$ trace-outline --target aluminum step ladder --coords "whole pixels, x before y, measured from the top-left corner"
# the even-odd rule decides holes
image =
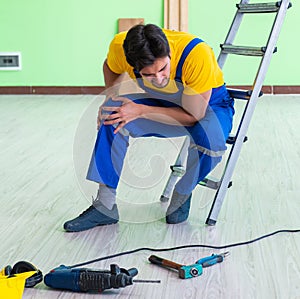
[[[237,10],[230,28],[224,43],[220,45],[221,49],[218,59],[219,66],[223,68],[228,54],[232,54],[250,56],[257,56],[262,58],[254,81],[251,90],[240,90],[228,89],[230,94],[233,98],[247,101],[236,134],[228,138],[227,143],[232,145],[229,155],[227,159],[223,173],[219,181],[213,180],[208,177],[198,184],[217,190],[206,222],[207,225],[215,225],[225,197],[227,190],[231,185],[231,178],[243,144],[247,139],[246,135],[256,104],[258,99],[262,94],[261,90],[272,56],[277,50],[276,45],[279,35],[282,26],[288,9],[292,6],[289,0],[284,0],[275,2],[263,3],[256,3],[250,4],[248,0],[242,0],[236,5]],[[244,14],[261,14],[264,13],[275,13],[274,22],[268,39],[266,45],[261,47],[243,46],[239,46],[233,45],[234,40],[241,24],[242,20]],[[171,169],[172,173],[165,189],[161,197],[161,201],[167,201],[170,195],[171,185],[176,179],[184,174],[181,164],[184,155],[181,151],[175,164]],[[186,152],[186,143],[184,143],[183,147]]]

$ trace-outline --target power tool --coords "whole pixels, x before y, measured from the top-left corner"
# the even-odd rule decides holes
[[[179,278],[184,279],[186,279],[196,277],[202,275],[203,271],[203,268],[209,267],[214,265],[223,261],[225,257],[229,254],[229,252],[225,252],[225,253],[218,254],[214,254],[210,256],[200,259],[194,264],[190,265],[184,265],[178,264],[172,261],[164,259],[160,257],[153,255],[152,255],[148,258],[151,263],[158,265],[165,268],[172,269],[176,269],[178,272],[179,276]]]
[[[160,280],[134,280],[133,277],[137,275],[138,271],[136,268],[124,269],[115,264],[110,264],[110,270],[101,270],[85,268],[73,268],[63,265],[60,266],[50,271],[44,278],[44,282],[48,287],[79,292],[96,292],[100,293],[107,289],[115,288],[116,289],[125,287],[133,284],[134,283],[160,283]]]

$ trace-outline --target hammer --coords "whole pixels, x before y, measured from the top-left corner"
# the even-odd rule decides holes
[[[203,271],[202,266],[201,264],[184,265],[178,264],[172,261],[161,258],[154,255],[152,255],[147,259],[152,263],[158,265],[165,268],[169,268],[177,270],[179,275],[179,278],[184,279],[186,279],[196,277],[201,275]]]

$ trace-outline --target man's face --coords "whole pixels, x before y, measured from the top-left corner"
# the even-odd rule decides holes
[[[153,64],[149,66],[147,66],[140,70],[140,75],[154,86],[158,88],[163,88],[168,85],[170,78],[170,60],[169,56],[161,58],[157,58]]]

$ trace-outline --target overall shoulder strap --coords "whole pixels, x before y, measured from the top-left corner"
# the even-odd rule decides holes
[[[139,72],[135,69],[133,69],[134,74],[137,79],[140,78],[141,78],[141,76]]]
[[[184,49],[183,51],[180,59],[176,69],[176,73],[175,80],[182,83],[181,79],[182,75],[182,69],[184,62],[186,58],[194,47],[198,44],[204,41],[199,38],[195,38],[191,40]]]

